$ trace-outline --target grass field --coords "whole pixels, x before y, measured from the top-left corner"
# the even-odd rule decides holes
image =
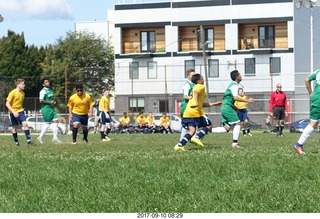
[[[164,135],[160,134],[111,134],[112,142],[100,142],[98,133],[89,135],[89,144],[80,143],[76,145],[71,145],[71,135],[59,136],[66,144],[51,144],[51,136],[47,135],[44,140],[47,144],[31,147],[26,145],[24,135],[19,132],[20,147],[14,146],[11,135],[0,135],[0,212],[26,212],[30,213],[59,212],[103,212],[108,213],[161,212],[207,213],[252,212],[263,213],[296,212],[320,212],[320,153],[320,145],[317,141],[317,133],[313,133],[305,145],[306,155],[297,155],[292,147],[301,134],[285,133],[285,137],[279,138],[272,134],[267,134],[254,130],[252,139],[240,137],[239,142],[243,148],[239,149],[231,148],[232,134],[208,134],[203,141],[206,146],[202,149],[188,143],[185,152],[174,152],[173,147],[178,142],[179,134]],[[36,141],[36,135],[32,135],[33,140]]]

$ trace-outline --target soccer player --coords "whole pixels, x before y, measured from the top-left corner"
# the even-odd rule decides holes
[[[305,84],[308,92],[310,96],[310,121],[303,131],[298,141],[294,144],[294,148],[297,153],[300,154],[305,154],[304,150],[303,145],[309,137],[313,130],[317,128],[320,118],[320,68],[309,75],[305,80]],[[316,85],[313,92],[312,90],[311,81],[313,81],[316,80]]]
[[[119,127],[122,128],[128,128],[130,124],[130,117],[128,117],[127,112],[124,112],[122,118],[121,116],[119,123],[120,121]]]
[[[183,97],[182,101],[180,105],[180,114],[182,119],[183,115],[183,114],[186,108],[187,104],[191,97],[192,91],[192,90],[195,85],[191,80],[192,77],[195,73],[194,69],[190,69],[188,70],[187,71],[187,79],[183,87]],[[187,132],[187,130],[182,127],[181,128],[180,140],[182,140],[182,139]]]
[[[24,111],[23,104],[25,95],[24,90],[25,86],[25,82],[24,79],[18,78],[15,80],[16,88],[11,91],[8,95],[6,99],[6,107],[8,108],[9,112],[9,117],[12,127],[12,133],[14,141],[17,147],[19,144],[17,130],[17,126],[22,125],[27,141],[28,145],[32,146],[33,144],[31,140],[30,133],[28,125],[26,121],[26,117]]]
[[[99,106],[100,116],[99,114],[100,131],[101,141],[106,141],[104,142],[111,141],[111,140],[108,136],[111,130],[112,119],[109,111],[109,107],[110,103],[109,94],[110,94],[108,89],[106,89],[105,88],[103,97],[100,99]],[[106,131],[105,133],[106,125],[108,122],[108,126]]]
[[[138,127],[142,129],[142,128],[146,128],[147,126],[146,118],[144,116],[143,112],[139,112],[139,114],[136,120],[138,125]]]
[[[168,134],[173,133],[171,129],[171,121],[170,119],[164,111],[162,114],[162,117],[160,119],[160,127],[163,132],[163,134]]]
[[[242,79],[240,72],[237,71],[239,70],[235,70],[231,71],[230,76],[232,81],[229,85],[224,94],[223,100],[223,104],[221,108],[222,119],[223,127],[218,127],[214,129],[221,129],[219,133],[225,132],[229,132],[231,128],[231,125],[234,125],[233,132],[233,142],[231,146],[234,148],[240,148],[240,145],[238,144],[239,134],[240,136],[241,123],[239,118],[235,109],[235,101],[250,103],[254,102],[254,98],[243,99],[238,96],[239,83],[243,80]]]
[[[73,138],[72,144],[76,144],[77,143],[76,138],[77,140],[78,129],[81,125],[83,129],[83,141],[88,144],[88,127],[87,129],[88,121],[88,117],[92,117],[93,107],[94,103],[90,95],[85,92],[84,93],[83,86],[81,83],[77,83],[76,86],[76,93],[74,94],[70,97],[67,105],[69,110],[69,118],[72,123],[73,123],[72,136],[72,140]]]
[[[94,111],[94,133],[97,133],[99,129],[100,132],[99,121],[99,117],[100,113],[99,108],[99,103],[100,99],[97,99],[94,103],[93,109]]]
[[[287,101],[286,94],[286,93],[282,91],[282,87],[280,83],[279,82],[276,86],[276,91],[273,91],[271,94],[269,102],[269,107],[270,115],[274,117],[276,120],[276,124],[277,136],[282,137],[283,137],[283,134],[282,134],[284,126],[284,118],[287,117],[287,113],[285,109],[286,105],[286,99]]]
[[[38,141],[42,144],[43,144],[42,138],[43,138],[47,130],[50,126],[52,121],[53,129],[53,136],[52,141],[58,143],[62,143],[58,138],[58,116],[53,107],[56,103],[56,102],[53,97],[54,97],[53,92],[51,88],[51,84],[48,78],[41,78],[41,83],[43,87],[39,94],[39,98],[41,106],[41,113],[42,113],[45,124],[42,128],[40,134],[37,138]]]
[[[237,110],[237,114],[240,120],[243,134],[244,137],[248,136],[252,137],[252,135],[250,132],[250,125],[248,115],[247,104],[249,104],[245,102],[235,101],[235,105],[238,111]],[[244,94],[243,88],[239,88],[238,91],[238,97],[243,99],[245,100],[248,98]]]
[[[206,95],[204,84],[204,78],[199,74],[194,74],[192,77],[192,81],[195,85],[192,92],[192,96],[189,101],[183,115],[182,120],[182,126],[188,131],[180,141],[176,146],[175,144],[174,150],[179,151],[185,151],[184,146],[188,141],[196,144],[201,147],[204,147],[203,143],[199,140],[207,134],[212,127],[212,123],[205,113],[203,107],[219,106],[223,103],[220,101],[209,103],[204,102]],[[202,128],[200,132],[198,132],[195,136],[195,132],[197,127]]]
[[[148,128],[153,132],[155,132],[155,125],[156,127],[155,123],[155,119],[152,112],[149,112],[149,113],[146,119],[145,119],[147,123]]]

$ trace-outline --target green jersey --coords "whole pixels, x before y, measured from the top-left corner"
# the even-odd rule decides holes
[[[239,120],[237,113],[236,114],[234,103],[235,103],[234,96],[238,96],[238,87],[239,89],[238,83],[237,83],[234,81],[232,81],[229,85],[224,94],[223,100],[223,104],[221,108],[222,119],[222,123],[226,123],[230,125],[237,123]]]
[[[320,120],[320,69],[319,69],[315,71],[308,76],[308,79],[311,81],[315,80],[316,83],[313,94],[312,95],[310,98],[310,119],[315,120]]]
[[[234,101],[234,96],[238,96],[238,91],[239,87],[237,83],[234,81],[232,81],[229,85],[224,94],[223,100],[223,104],[226,105],[228,105],[234,107],[235,99]]]
[[[43,101],[47,101],[49,102],[53,100],[53,93],[52,89],[44,87],[43,88],[40,92],[40,98],[39,96],[40,101],[43,100]],[[41,110],[52,109],[52,110],[54,109],[52,104],[50,104],[42,103],[41,106]]]
[[[185,94],[186,95],[191,96],[193,88],[194,88],[195,84],[188,80],[187,81],[184,85],[183,88],[183,97],[182,101],[180,105],[180,113],[182,118],[183,116],[183,114],[186,108],[188,101],[189,100],[184,99]],[[186,94],[186,90],[188,90],[188,94]]]

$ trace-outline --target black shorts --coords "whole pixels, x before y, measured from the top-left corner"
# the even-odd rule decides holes
[[[283,107],[277,107],[277,106],[273,108],[273,113],[274,119],[279,120],[284,120],[285,118],[285,109],[284,105]]]

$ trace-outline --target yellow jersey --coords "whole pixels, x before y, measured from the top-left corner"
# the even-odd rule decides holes
[[[109,110],[109,98],[105,96],[104,96],[100,99],[99,104],[99,111],[101,112],[105,112],[103,111],[103,107],[104,105],[104,109],[106,110],[107,113]]]
[[[9,93],[7,98],[6,99],[10,104],[13,110],[18,113],[24,111],[23,104],[25,95],[24,91],[18,91],[16,88]],[[12,113],[10,110],[9,111],[9,113]]]
[[[140,124],[145,123],[145,117],[138,116],[137,119],[137,123]]]
[[[120,123],[123,124],[128,124],[130,122],[130,118],[128,117],[124,117],[124,116],[120,118]]]
[[[245,102],[235,101],[235,105],[237,109],[246,109],[247,107],[247,103]],[[245,96],[237,96],[240,98],[245,100],[248,98]]]
[[[149,116],[144,120],[149,123],[154,123],[154,119],[155,121],[154,117],[149,117]]]
[[[169,122],[171,121],[169,117],[168,116],[164,117],[162,116],[160,119],[160,126],[166,126],[168,123]]]
[[[183,117],[188,118],[197,118],[205,115],[205,113],[203,109],[203,105],[206,95],[205,90],[205,86],[202,84],[196,84],[193,89],[191,98],[188,103],[185,111],[184,112]],[[194,93],[197,92],[198,92],[198,106],[194,108],[192,108],[189,106],[195,105]]]
[[[69,99],[67,106],[72,108],[72,113],[74,113],[80,115],[87,115],[89,111],[90,107],[94,105],[94,103],[91,97],[87,93],[83,93],[80,97],[78,94],[73,94]]]

